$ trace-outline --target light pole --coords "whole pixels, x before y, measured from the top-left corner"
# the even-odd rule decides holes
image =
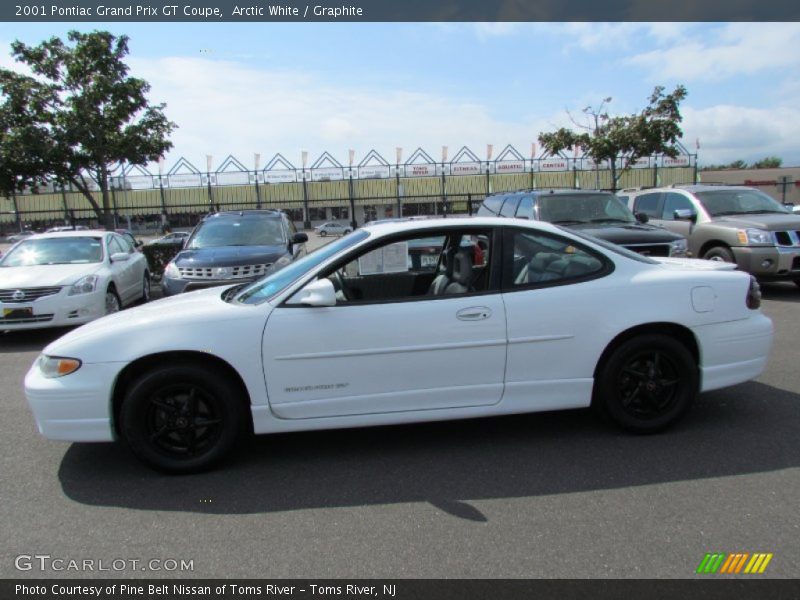
[[[353,182],[353,166],[355,151],[352,149],[349,150],[349,197],[351,220],[351,225],[354,231],[357,227],[357,224],[355,216],[354,191]]]
[[[254,176],[256,199],[256,208],[261,210],[262,206],[258,177],[260,165],[260,153],[254,153],[254,165],[255,169]]]
[[[306,168],[308,160],[308,151],[301,151],[302,173],[303,192],[304,200],[304,229],[311,229],[311,222],[309,216],[309,208],[306,171]]]
[[[212,191],[210,174],[212,166],[213,156],[211,155],[206,155],[207,165],[207,183],[209,202],[210,209],[214,204]]]
[[[448,155],[448,146],[442,146],[442,157],[441,155],[442,163],[441,181],[442,203],[442,213],[443,217],[447,218],[447,188],[446,184],[447,184],[445,172],[445,163],[447,159]]]
[[[397,213],[398,218],[402,217],[401,187],[400,180],[400,173],[399,168],[402,158],[402,147],[396,147],[396,191]]]

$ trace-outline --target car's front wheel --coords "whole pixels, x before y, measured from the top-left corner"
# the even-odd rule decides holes
[[[151,298],[151,282],[149,272],[145,271],[143,278],[142,291],[142,295],[141,299],[143,303],[149,302]]]
[[[215,370],[188,364],[158,367],[144,374],[128,390],[123,401],[120,414],[122,436],[138,458],[155,469],[172,473],[191,473],[208,469],[224,458],[246,430],[243,404],[240,400],[241,391],[225,374]]]
[[[121,308],[121,301],[113,285],[110,285],[107,289],[105,296],[105,307],[104,314],[107,315],[119,312]]]
[[[325,230],[321,230],[320,229],[319,234],[322,237],[326,237],[327,235],[327,231]]]
[[[694,357],[684,345],[672,338],[662,334],[651,334],[635,337],[625,342],[615,349],[601,367],[596,377],[592,405],[622,428],[639,433],[649,433],[661,430],[673,424],[684,414],[698,393],[698,370]]]
[[[707,260],[722,262],[735,263],[735,258],[731,250],[723,246],[714,246],[704,253],[703,258]]]

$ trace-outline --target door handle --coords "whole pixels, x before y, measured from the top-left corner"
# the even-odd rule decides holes
[[[490,317],[492,313],[490,308],[482,306],[478,306],[476,307],[470,307],[459,310],[456,315],[459,320],[470,321],[484,320]]]

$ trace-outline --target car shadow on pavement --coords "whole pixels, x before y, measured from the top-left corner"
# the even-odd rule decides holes
[[[800,302],[800,288],[793,283],[781,282],[762,282],[760,285],[763,299],[768,300],[795,302]]]
[[[0,331],[0,353],[14,353],[34,351],[40,351],[46,346],[53,341],[64,335],[73,329],[72,327],[60,327],[58,328],[49,328],[34,330]]]
[[[765,472],[800,466],[800,447],[795,440],[800,427],[800,395],[751,381],[727,390],[703,394],[684,421],[666,433],[648,436],[625,434],[598,422],[590,411],[568,411],[443,423],[259,436],[248,442],[235,458],[212,472],[189,476],[161,476],[138,463],[123,444],[73,444],[65,453],[58,474],[63,491],[70,499],[87,505],[220,514],[262,513],[303,509],[427,501],[451,515],[474,521],[487,520],[478,510],[468,504],[470,500],[548,495]]]

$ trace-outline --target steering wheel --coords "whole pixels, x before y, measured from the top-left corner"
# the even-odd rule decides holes
[[[345,300],[348,301],[352,300],[352,298],[347,290],[342,273],[342,269],[337,269],[334,273],[335,283]]]

